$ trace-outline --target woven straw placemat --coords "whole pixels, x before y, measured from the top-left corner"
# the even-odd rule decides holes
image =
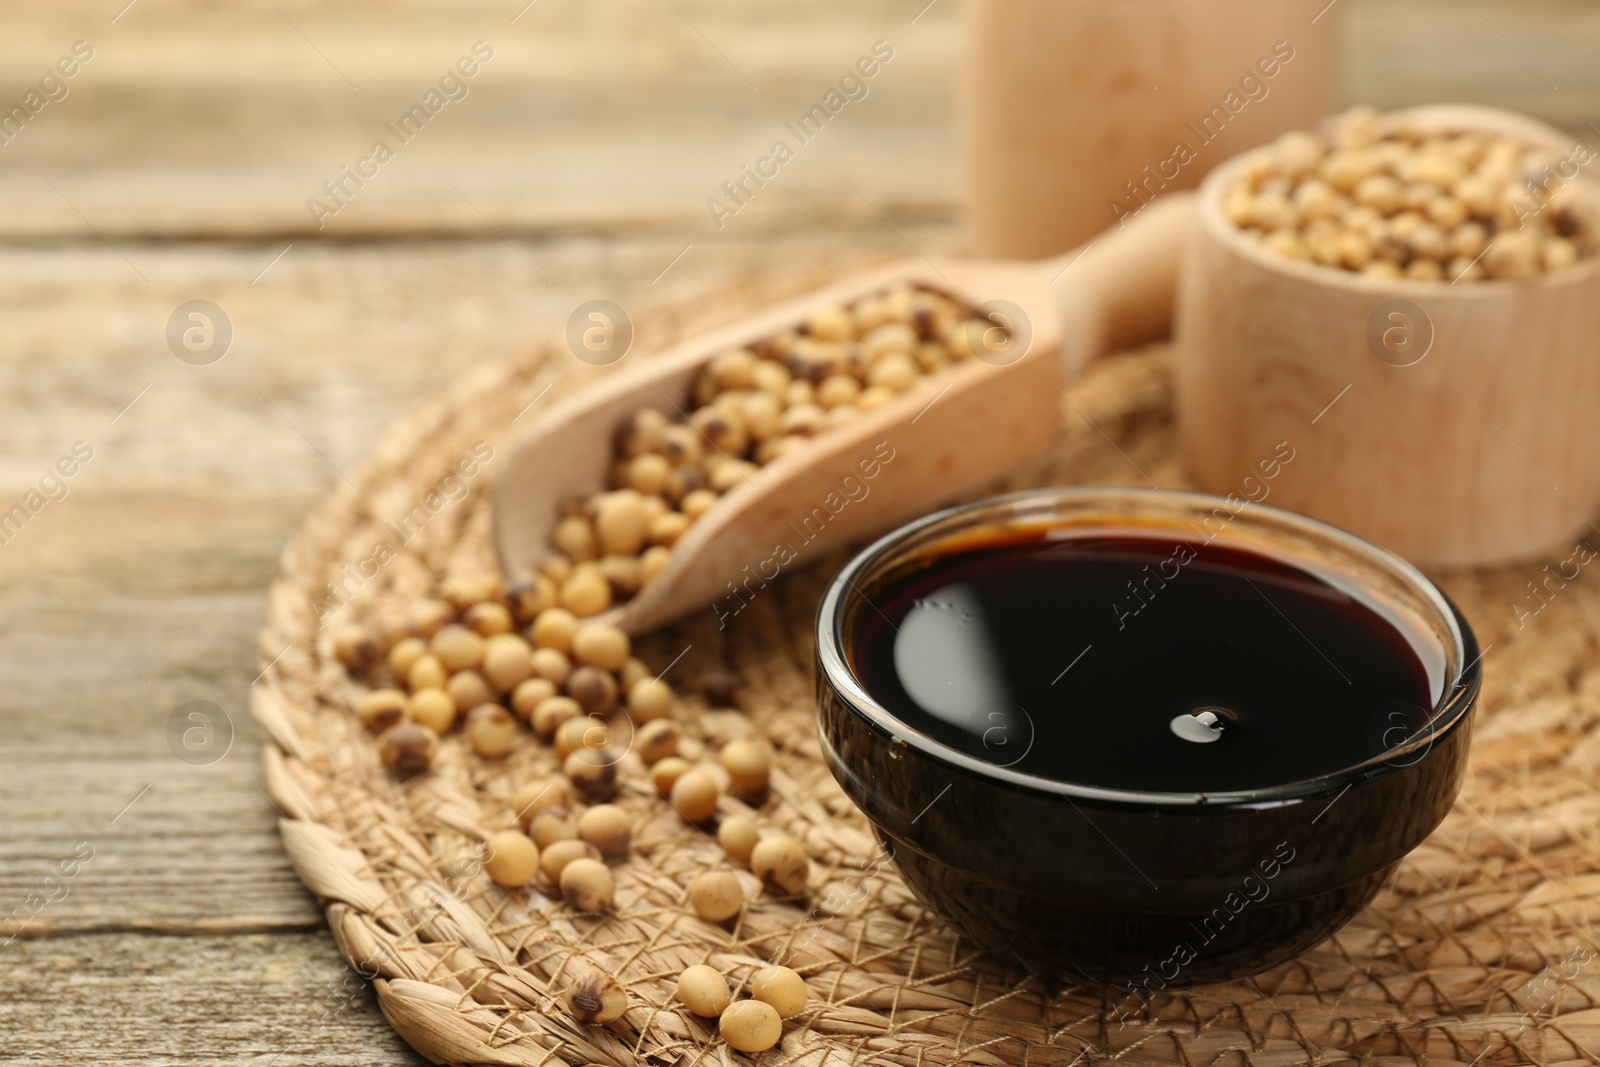
[[[1566,560],[1440,578],[1471,619],[1488,651],[1470,775],[1455,811],[1348,928],[1304,957],[1251,980],[1155,995],[1147,1003],[1093,988],[1052,987],[986,959],[914,900],[822,763],[814,728],[811,617],[839,557],[782,579],[719,632],[709,612],[639,641],[640,655],[669,678],[683,694],[702,669],[729,666],[748,682],[742,712],[710,710],[686,695],[678,713],[691,737],[713,744],[756,730],[779,750],[761,821],[804,842],[813,858],[812,898],[805,905],[758,896],[729,928],[700,921],[683,903],[690,878],[726,861],[717,846],[640,788],[617,800],[640,818],[631,860],[619,867],[616,914],[582,917],[533,888],[508,892],[492,885],[476,863],[486,834],[513,825],[509,798],[519,783],[554,770],[554,756],[530,737],[503,761],[483,761],[449,738],[433,773],[402,782],[385,773],[349,709],[355,692],[308,609],[340,585],[339,621],[367,620],[382,607],[428,595],[443,575],[491,569],[488,484],[505,463],[531,400],[554,381],[541,406],[593,374],[555,345],[469,376],[417,412],[312,515],[284,555],[259,646],[267,670],[252,708],[263,734],[266,789],[281,810],[284,845],[303,882],[325,903],[331,928],[350,967],[374,981],[381,1010],[405,1039],[434,1062],[516,1064],[729,1064],[744,1059],[673,999],[678,973],[706,961],[738,983],[766,962],[784,962],[806,976],[813,1000],[763,1063],[1016,1064],[1086,1063],[1283,1065],[1351,1060],[1380,1064],[1600,1064],[1600,954],[1591,920],[1600,892],[1600,653],[1600,579]],[[1172,431],[1171,352],[1158,348],[1105,360],[1071,389],[1056,445],[1009,484],[1188,484]],[[637,312],[637,354],[807,289],[837,273],[816,271],[748,281],[687,318],[679,308]],[[577,973],[602,969],[627,985],[634,1006],[617,1024],[585,1027],[568,1014],[563,994]],[[402,546],[388,523],[411,510],[478,441],[495,449],[482,471]],[[396,552],[375,566],[379,541]]]

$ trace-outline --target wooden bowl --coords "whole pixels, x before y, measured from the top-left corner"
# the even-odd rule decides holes
[[[1484,565],[1526,558],[1583,538],[1600,503],[1600,437],[1592,431],[1600,403],[1600,258],[1528,281],[1429,282],[1381,280],[1277,257],[1246,238],[1222,213],[1222,200],[1245,163],[1237,157],[1210,174],[1199,194],[1198,222],[1183,267],[1177,316],[1179,420],[1187,458],[1202,487],[1247,503],[1265,501],[1335,524],[1424,566]],[[1409,111],[1421,126],[1506,133],[1567,154],[1574,142],[1553,128],[1507,111],[1442,104]],[[1573,181],[1600,204],[1600,187],[1581,172]],[[1391,328],[1394,342],[1409,342],[1409,355],[1399,355],[1381,340]],[[1263,464],[1282,464],[1269,482]]]

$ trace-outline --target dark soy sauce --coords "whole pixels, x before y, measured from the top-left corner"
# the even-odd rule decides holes
[[[1443,659],[1429,635],[1349,595],[1319,575],[1265,555],[1158,534],[1063,537],[1059,531],[1018,540],[962,546],[895,576],[870,594],[879,611],[862,611],[852,647],[853,668],[871,695],[908,726],[979,759],[1061,782],[1153,792],[1234,792],[1305,780],[1362,763],[1403,743],[1425,725],[1442,683]]]

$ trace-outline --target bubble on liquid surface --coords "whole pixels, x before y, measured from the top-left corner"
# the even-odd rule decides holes
[[[1174,717],[1170,723],[1170,728],[1175,735],[1184,740],[1196,743],[1210,743],[1218,740],[1222,737],[1231,716],[1226,709],[1203,707]]]

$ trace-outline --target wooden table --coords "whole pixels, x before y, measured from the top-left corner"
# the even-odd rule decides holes
[[[721,284],[753,270],[960,246],[949,76],[958,42],[955,2],[878,0],[803,5],[489,0],[434,4],[97,0],[84,5],[12,0],[0,14],[0,102],[15,101],[81,39],[95,54],[0,152],[0,374],[0,513],[19,503],[78,441],[88,459],[0,546],[0,725],[0,1063],[420,1063],[386,1026],[365,986],[343,966],[317,908],[284,861],[246,709],[261,657],[255,634],[278,551],[310,505],[372,446],[392,419],[461,371],[558,330],[579,301],[602,295],[629,307],[712,298]],[[1388,106],[1448,97],[1506,104],[1579,129],[1600,115],[1600,12],[1580,0],[1344,1],[1349,97]],[[865,100],[719,231],[703,203],[880,37],[897,49]],[[480,39],[495,51],[450,103],[319,230],[307,204]],[[198,298],[222,307],[235,333],[225,359],[203,366],[175,359],[165,337],[175,307]],[[168,730],[181,704],[212,702],[236,734],[225,756],[200,766],[175,758]]]

